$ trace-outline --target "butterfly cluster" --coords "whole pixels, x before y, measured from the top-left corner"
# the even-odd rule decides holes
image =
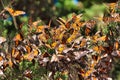
[[[112,68],[112,64],[114,60],[120,57],[120,27],[119,22],[120,24],[120,15],[116,10],[115,12],[117,3],[111,4],[110,3],[109,7],[110,11],[109,16],[106,16],[106,15],[102,17],[94,18],[88,21],[82,20],[82,14],[79,15],[73,14],[71,19],[67,20],[60,18],[57,21],[61,24],[57,27],[52,27],[49,25],[37,25],[41,22],[39,21],[33,22],[29,20],[28,23],[28,32],[27,36],[23,35],[22,30],[22,26],[21,25],[20,30],[14,37],[11,41],[11,44],[8,44],[8,40],[4,37],[0,37],[0,65],[1,75],[5,77],[6,77],[4,73],[3,73],[6,69],[8,67],[20,69],[19,64],[23,61],[28,61],[33,63],[36,61],[38,62],[40,67],[41,66],[46,67],[47,70],[49,70],[49,76],[48,74],[49,79],[54,79],[54,76],[58,70],[62,75],[69,75],[68,80],[91,80],[89,79],[96,80],[110,79],[109,73]],[[8,7],[4,9],[7,10],[10,14],[11,15],[15,17],[21,15],[26,13],[22,11],[16,11]],[[32,71],[28,69],[22,72],[23,76],[32,79]],[[105,25],[99,26],[99,22],[96,19],[100,20]],[[57,80],[61,80],[60,76],[59,78],[58,76]],[[11,47],[6,47],[6,46],[10,46]]]

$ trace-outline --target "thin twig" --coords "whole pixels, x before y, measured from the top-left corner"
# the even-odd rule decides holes
[[[5,7],[3,1],[1,0],[1,5],[2,3],[3,9]]]
[[[5,11],[5,9],[1,11],[0,14],[1,16]],[[4,4],[2,0],[0,0],[3,8],[4,8]]]
[[[17,31],[18,29],[16,21],[16,18],[10,13],[9,13],[12,17],[14,25],[16,29]],[[1,3],[4,9],[1,11],[0,15],[1,15],[6,11],[3,1],[1,0]],[[10,2],[7,7],[8,7],[14,2]]]
[[[16,18],[10,13],[9,13],[12,17],[13,18],[13,22],[16,29],[17,31],[18,29],[16,21]],[[6,11],[3,1],[1,0],[1,3],[4,9],[0,14],[0,15]],[[7,7],[9,7],[13,2],[12,0],[8,5]]]
[[[0,13],[1,16],[6,10],[4,8]]]
[[[13,22],[16,29],[17,30],[18,30],[17,23],[16,24],[16,19],[11,13],[12,19],[13,17]]]

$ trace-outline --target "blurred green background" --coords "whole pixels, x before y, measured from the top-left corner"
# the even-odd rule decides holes
[[[33,21],[40,19],[47,24],[48,24],[51,19],[52,21],[52,25],[55,26],[53,25],[58,25],[57,21],[55,20],[58,19],[60,17],[64,18],[68,18],[70,17],[72,13],[80,14],[87,13],[84,15],[88,18],[89,18],[96,14],[97,10],[99,14],[100,11],[100,13],[104,11],[105,7],[103,4],[103,3],[107,3],[116,2],[116,0],[14,0],[14,1],[14,2],[12,6],[15,10],[21,10],[25,11],[27,16],[32,17]],[[8,5],[10,1],[13,1],[13,0],[4,0],[3,1],[6,7]]]

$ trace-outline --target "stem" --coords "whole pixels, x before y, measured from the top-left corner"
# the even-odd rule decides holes
[[[15,25],[16,30],[18,30],[17,23],[16,22],[16,18],[12,15],[11,15],[13,19],[14,27]]]
[[[5,7],[3,1],[1,0],[1,5],[2,3],[3,9]]]
[[[5,9],[1,11],[0,14],[1,16],[5,11]]]
[[[3,8],[4,8],[4,4],[2,0],[0,0]],[[4,13],[5,11],[5,9],[1,11],[0,14],[0,15]]]
[[[17,31],[18,29],[15,17],[11,14],[10,15],[12,16],[14,25],[16,29]],[[6,11],[5,8],[3,1],[1,0],[1,3],[4,9],[4,10],[1,11],[0,15]],[[9,3],[7,7],[9,7],[13,2],[13,1]]]

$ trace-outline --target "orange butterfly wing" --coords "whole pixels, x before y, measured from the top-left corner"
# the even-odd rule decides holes
[[[13,14],[13,16],[17,16],[25,14],[25,12],[23,11],[15,11]]]
[[[16,10],[18,11],[16,11],[11,8],[6,7],[5,10],[6,8],[6,12],[7,11],[13,16],[17,16],[25,14],[25,12],[23,11]]]

